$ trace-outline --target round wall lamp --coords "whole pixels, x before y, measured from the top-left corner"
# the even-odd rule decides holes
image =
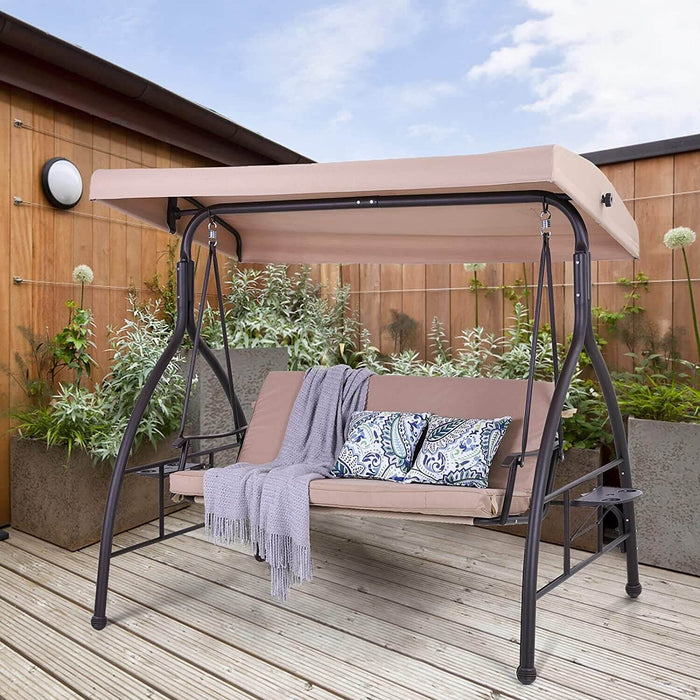
[[[80,201],[83,191],[83,183],[81,175],[75,164],[65,158],[57,157],[49,160],[44,164],[42,171],[42,188],[45,195],[52,206],[62,209],[69,209],[73,207]]]

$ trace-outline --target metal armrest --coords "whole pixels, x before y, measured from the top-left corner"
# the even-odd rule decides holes
[[[528,457],[537,456],[539,453],[539,449],[535,449],[524,453],[511,453],[506,455],[500,466],[506,468],[510,468],[514,466],[522,466],[520,463],[522,457]],[[559,448],[559,444],[556,440],[552,450],[554,454]]]

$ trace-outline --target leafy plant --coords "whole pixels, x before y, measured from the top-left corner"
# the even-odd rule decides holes
[[[631,316],[636,316],[644,312],[645,308],[639,302],[642,291],[648,292],[649,284],[649,277],[644,273],[640,271],[631,279],[624,277],[618,278],[616,282],[618,285],[629,289],[624,298],[624,302],[620,310],[614,311],[600,307],[594,307],[592,310],[593,315],[607,328],[609,332],[614,333],[617,329],[620,321]]]
[[[619,404],[623,415],[652,420],[700,423],[700,390],[690,385],[677,382],[667,382],[647,376],[640,382],[633,373],[630,375],[620,376],[614,381]]]
[[[46,330],[41,336],[28,327],[19,327],[18,330],[29,346],[30,350],[29,360],[25,358],[19,351],[14,354],[14,359],[18,369],[14,371],[7,365],[0,363],[0,371],[8,375],[22,390],[31,406],[45,406],[55,392],[57,377],[62,368],[61,364],[54,351],[53,340]]]
[[[563,429],[564,450],[568,450],[573,447],[585,449],[594,449],[602,445],[612,445],[612,434],[609,428],[609,420],[605,403],[596,383],[589,379],[584,379],[570,402],[576,407],[564,412]]]
[[[58,367],[65,367],[75,372],[75,384],[79,385],[84,373],[89,379],[92,367],[97,364],[90,354],[91,349],[95,349],[95,345],[91,338],[93,334],[92,328],[94,324],[90,310],[79,307],[73,300],[69,300],[65,303],[69,310],[69,318],[68,323],[54,338],[52,342],[54,356]]]
[[[133,296],[130,301],[132,317],[126,320],[123,326],[112,334],[111,345],[112,359],[110,372],[97,389],[96,395],[101,409],[110,421],[98,427],[90,441],[89,450],[95,460],[115,459],[116,455],[133,406],[151,371],[165,349],[170,337],[170,328],[165,318],[159,318],[159,304],[137,305]],[[185,388],[185,379],[180,367],[183,358],[179,354],[167,367],[158,384],[136,432],[135,447],[146,441],[154,445],[178,427],[182,416],[182,404]]]
[[[176,256],[176,247],[174,243],[169,243],[166,250],[160,254],[167,256],[167,265],[165,275],[156,272],[151,279],[144,282],[144,286],[155,296],[164,319],[172,331],[175,327],[177,312],[177,279]]]
[[[359,334],[359,324],[349,312],[349,286],[339,286],[332,297],[323,295],[321,287],[311,280],[309,268],[305,267],[291,275],[285,265],[269,265],[263,270],[253,270],[233,267],[229,293],[226,298],[226,318],[230,347],[284,346],[288,348],[290,357],[289,370],[302,370],[318,364],[325,365],[338,364],[343,358],[347,349],[355,344]]]
[[[422,361],[414,350],[382,356],[377,349],[370,346],[368,336],[363,334],[363,358],[362,365],[378,373],[390,373],[408,375],[484,377],[511,379],[526,379],[529,373],[532,327],[527,306],[519,300],[514,303],[514,322],[499,339],[480,327],[464,330],[460,336],[464,347],[454,351],[449,347],[444,329],[437,318],[433,319],[431,337],[433,341],[433,360]],[[578,369],[572,380],[565,404],[564,439],[566,449],[572,446],[592,447],[609,440],[606,426],[607,416],[600,393],[592,381],[584,379]],[[551,333],[548,327],[542,327],[536,340],[537,361],[535,379],[551,382],[554,360]],[[556,344],[556,351],[562,360],[565,350],[562,346]]]
[[[634,368],[632,372],[618,373],[614,374],[614,382],[619,404],[623,415],[662,421],[693,422],[700,422],[700,389],[696,380],[700,374],[700,366],[685,360],[648,351],[641,354],[627,353],[634,361]]]
[[[112,334],[111,349],[113,354],[110,373],[92,391],[76,383],[62,383],[48,405],[29,406],[14,413],[18,434],[26,438],[46,441],[49,446],[66,446],[69,460],[73,450],[78,447],[87,451],[95,462],[115,459],[133,406],[147,378],[168,342],[170,331],[167,321],[161,318],[158,304],[137,305],[133,296],[130,300],[132,318],[127,319],[122,327]],[[135,447],[146,441],[155,443],[175,429],[180,422],[185,381],[179,367],[182,357],[176,357],[166,370],[147,408],[136,434]]]

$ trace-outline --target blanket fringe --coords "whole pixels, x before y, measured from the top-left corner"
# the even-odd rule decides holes
[[[271,595],[281,602],[286,602],[289,588],[312,579],[312,564],[310,546],[294,543],[291,537],[274,533],[268,533],[261,527],[251,528],[249,520],[233,519],[207,512],[205,523],[205,534],[215,545],[230,546],[237,543],[246,545],[257,546],[260,556],[269,563],[271,570]]]

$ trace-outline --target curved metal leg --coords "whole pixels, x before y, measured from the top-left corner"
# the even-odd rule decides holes
[[[516,677],[522,684],[530,684],[536,680],[535,655],[537,582],[538,561],[541,526],[551,457],[565,399],[583,347],[587,328],[590,324],[589,270],[590,258],[587,253],[575,253],[574,258],[574,290],[580,295],[575,298],[575,318],[571,346],[562,367],[549,408],[543,432],[537,461],[523,562],[520,637],[520,660]]]
[[[590,358],[604,396],[612,430],[617,458],[623,459],[619,469],[620,483],[623,488],[633,488],[626,434],[623,421],[610,375],[594,336],[593,329],[589,327],[586,337],[585,348]],[[625,545],[627,572],[626,592],[630,597],[635,598],[641,594],[642,588],[639,579],[639,575],[634,504],[631,500],[622,505],[624,533],[628,535]]]
[[[91,622],[93,628],[99,630],[106,626],[106,602],[115,517],[124,473],[139,424],[161,377],[180,346],[186,331],[186,314],[178,313],[178,319],[174,333],[165,350],[149,375],[144,386],[139,395],[125,431],[115,463],[109,489],[102,530],[96,588],[94,612]],[[187,270],[182,262],[178,266],[178,289],[183,290],[188,287],[180,283],[185,281]],[[186,301],[178,296],[178,305],[184,309]]]

